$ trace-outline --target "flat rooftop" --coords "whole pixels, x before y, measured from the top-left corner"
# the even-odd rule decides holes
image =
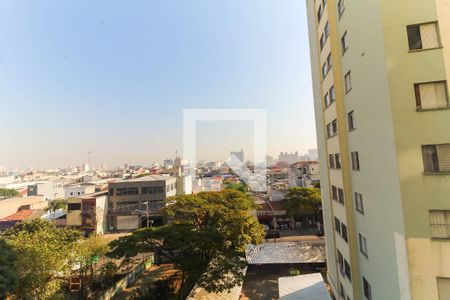
[[[312,273],[314,274],[301,275],[297,276],[281,277],[278,279],[279,289],[279,300],[293,300],[295,299],[300,300],[302,299],[307,300],[331,300],[330,295],[325,285],[321,273]]]
[[[325,246],[323,241],[304,241],[300,242],[289,242],[267,243],[256,245],[248,245],[246,252],[246,257],[249,264],[285,264],[308,263],[320,263],[325,262]]]
[[[117,181],[120,182],[137,182],[154,181],[165,181],[171,179],[175,179],[177,178],[172,176],[166,175],[168,176],[160,175],[149,175],[145,176],[136,178],[128,179],[129,180]]]

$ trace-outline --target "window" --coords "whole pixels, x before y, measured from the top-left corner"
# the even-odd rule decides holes
[[[325,39],[326,41],[329,35],[330,30],[329,29],[329,23],[327,22],[324,27],[324,31]]]
[[[337,135],[337,121],[336,119],[326,125],[327,129],[327,137],[330,138],[336,135]]]
[[[419,83],[414,85],[416,101],[416,106],[418,110],[437,109],[442,108],[446,108],[450,107],[449,103],[447,87],[447,81],[436,81],[438,82],[423,83]]]
[[[407,32],[409,48],[411,50],[418,50],[431,49],[440,47],[440,43],[437,31],[437,22],[432,23],[413,25],[407,26]]]
[[[347,33],[347,31],[345,31],[341,39],[341,44],[342,54],[344,54],[348,48]]]
[[[355,204],[356,210],[360,212],[361,214],[365,214],[364,213],[363,199],[362,194],[356,192],[354,193],[355,197]]]
[[[363,291],[364,297],[368,300],[372,300],[371,287],[369,283],[368,282],[364,276],[363,279]]]
[[[344,261],[342,253],[338,250],[337,249],[338,264],[340,268],[344,265]]]
[[[322,33],[321,37],[320,38],[320,50],[322,50],[325,44],[326,40],[326,38],[324,34]]]
[[[448,277],[438,277],[437,280],[438,289],[439,299],[450,299],[450,278]]]
[[[344,258],[344,262],[345,274],[346,276],[349,280],[351,283],[351,270],[350,265]]]
[[[332,199],[337,201],[338,200],[338,196],[337,187],[333,185],[332,186]]]
[[[324,103],[325,107],[327,107],[331,104],[330,99],[330,94],[328,93],[326,93],[324,97]]]
[[[327,2],[327,0],[322,0],[322,1],[324,8]]]
[[[345,92],[347,93],[352,89],[351,80],[351,71],[349,71],[345,76]]]
[[[338,188],[338,202],[342,204],[344,204],[344,190],[342,188]]]
[[[327,58],[328,71],[329,70],[332,68],[332,58],[331,53],[330,53]]]
[[[325,78],[328,73],[328,67],[327,62],[325,62],[322,67],[322,78]]]
[[[335,216],[335,229],[338,234],[341,235],[341,223]]]
[[[359,155],[357,151],[353,151],[352,153],[351,151],[352,165],[352,169],[355,170],[360,170],[359,157]]]
[[[114,189],[110,188],[109,191],[108,195],[111,196],[113,196]]]
[[[349,112],[347,116],[348,120],[348,130],[351,131],[357,129],[355,128],[354,119],[354,111],[350,111],[352,112]]]
[[[142,193],[145,194],[160,194],[164,192],[164,190],[162,186],[156,186],[152,187],[142,187]],[[169,188],[169,186],[166,187]]]
[[[424,168],[424,173],[435,173],[450,172],[450,144],[441,144],[437,145],[422,145],[422,152]]]
[[[138,195],[139,191],[137,187],[134,187],[130,188],[116,188],[116,194],[117,196],[132,195]]]
[[[334,102],[336,98],[335,95],[335,90],[334,86],[332,86],[329,91],[330,97],[330,104]]]
[[[329,160],[330,168],[335,168],[334,157],[334,155],[332,154],[329,155]]]
[[[342,16],[345,9],[344,0],[339,0],[337,5],[338,7],[338,14],[339,18]]]
[[[341,282],[340,284],[339,282],[340,286],[339,291],[341,296],[344,298],[345,298],[346,292]]]
[[[341,235],[343,239],[347,242],[348,242],[348,237],[347,228],[345,224],[341,222]]]
[[[318,23],[319,23],[323,14],[323,10],[322,5],[319,5],[319,7],[317,13]]]
[[[432,238],[445,239],[449,239],[450,237],[450,210],[433,210],[429,212],[430,217],[431,233]]]
[[[368,257],[367,246],[367,241],[366,237],[365,237],[359,233],[359,240],[360,248],[360,252],[366,256],[367,257]]]
[[[81,210],[81,203],[68,203],[67,208],[68,211]]]
[[[341,154],[335,154],[335,166],[338,170],[339,169],[341,168],[340,155]]]

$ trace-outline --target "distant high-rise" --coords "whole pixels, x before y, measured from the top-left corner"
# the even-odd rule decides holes
[[[292,164],[298,162],[299,158],[298,152],[297,151],[293,153],[284,152],[280,152],[278,159],[279,162],[286,162],[290,164]]]
[[[336,299],[406,299],[421,300],[450,299],[450,110],[447,80],[450,72],[450,0],[307,0],[311,61],[322,192],[327,251],[328,280]]]

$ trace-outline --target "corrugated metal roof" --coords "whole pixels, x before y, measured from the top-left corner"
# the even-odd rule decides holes
[[[325,285],[321,273],[313,273],[315,274],[299,275],[300,276],[281,277],[278,279],[279,287],[279,298],[282,300],[326,300],[331,300],[330,295]]]
[[[273,264],[296,263],[310,263],[325,262],[325,246],[323,241],[313,242],[315,241],[306,241],[304,242],[291,242],[269,243],[265,243],[258,245],[250,245],[247,247],[246,256],[249,264]]]

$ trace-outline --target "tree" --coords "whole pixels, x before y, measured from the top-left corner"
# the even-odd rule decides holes
[[[233,182],[229,180],[226,180],[224,181],[225,189],[232,189],[237,190],[243,192],[248,192],[249,190],[248,186],[243,182],[241,183],[240,181],[239,183]]]
[[[289,191],[285,197],[282,202],[283,207],[286,209],[287,215],[295,218],[299,218],[305,216],[314,216],[321,220],[321,196],[320,189],[315,188],[293,187]]]
[[[246,265],[245,258],[245,250],[247,245],[261,243],[264,239],[264,233],[262,227],[254,216],[250,213],[255,207],[253,200],[246,194],[236,190],[225,190],[221,192],[206,192],[195,195],[177,196],[170,199],[168,205],[163,210],[166,217],[170,220],[169,224],[161,227],[145,228],[136,231],[130,236],[123,237],[118,240],[111,242],[110,246],[112,250],[109,255],[116,258],[131,257],[143,252],[153,252],[174,264],[179,270],[179,280],[181,287],[179,294],[180,298],[185,297],[196,283],[208,291],[218,292],[228,290],[244,280],[243,269]]]
[[[19,196],[20,193],[16,190],[12,189],[8,189],[0,188],[0,197],[14,197]]]
[[[14,250],[17,256],[14,266],[18,275],[18,284],[13,294],[20,299],[28,297],[34,297],[40,299],[45,299],[50,297],[55,294],[59,290],[64,277],[68,274],[76,258],[76,250],[77,242],[80,238],[80,232],[65,228],[59,228],[46,220],[38,219],[33,220],[19,223],[5,232],[3,237],[11,246]]]
[[[91,283],[93,283],[95,279],[94,265],[98,262],[104,257],[108,250],[108,242],[100,235],[93,234],[80,242],[77,250],[78,257],[77,259],[80,264],[80,274],[82,286],[82,291],[84,295],[87,286],[86,286],[84,278],[90,273],[92,277]]]
[[[17,286],[17,273],[14,264],[16,260],[16,254],[12,248],[5,240],[0,238],[0,299],[6,299],[8,294],[14,291]]]
[[[62,209],[65,211],[67,206],[67,200],[63,199],[55,199],[50,202],[48,207],[45,209],[46,211],[51,213],[52,215],[52,219],[54,222],[55,216],[55,214],[57,210]]]

